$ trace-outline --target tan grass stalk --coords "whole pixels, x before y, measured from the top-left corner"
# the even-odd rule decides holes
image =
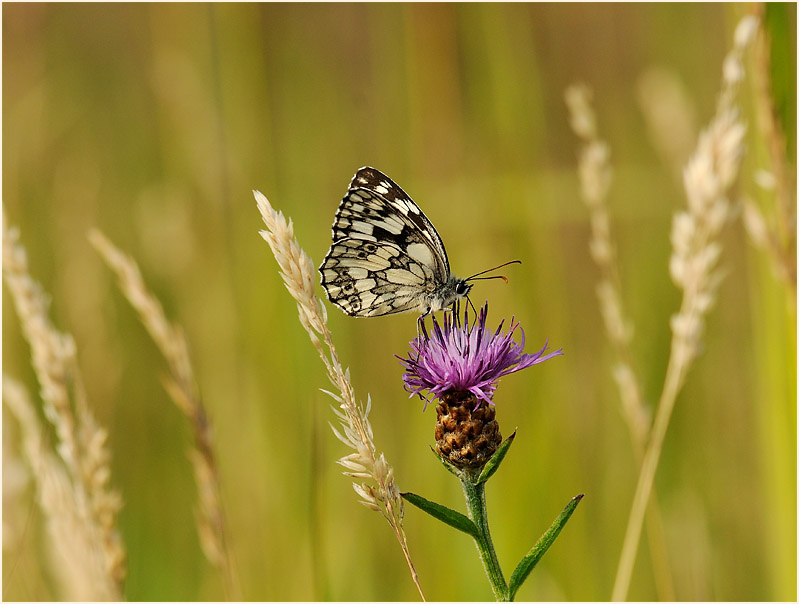
[[[745,17],[735,31],[735,45],[724,60],[722,87],[715,115],[708,127],[701,133],[696,150],[685,168],[683,177],[688,207],[674,217],[671,238],[673,249],[669,267],[672,279],[683,293],[680,309],[671,319],[672,337],[671,350],[663,389],[638,479],[612,595],[614,601],[626,600],[637,551],[645,511],[651,492],[665,437],[676,399],[700,347],[706,315],[714,303],[718,286],[722,277],[718,264],[721,253],[720,232],[733,213],[728,195],[737,177],[744,150],[743,138],[746,130],[734,104],[737,87],[743,77],[742,54],[757,29],[758,23],[753,17]]]
[[[196,382],[184,332],[178,325],[169,322],[159,301],[146,287],[136,262],[117,248],[100,231],[92,230],[89,235],[90,241],[117,276],[120,289],[137,312],[140,319],[166,360],[170,370],[170,376],[163,378],[164,386],[174,403],[189,421],[194,439],[194,447],[187,452],[192,465],[198,492],[198,508],[196,512],[196,521],[200,543],[206,557],[222,574],[229,599],[237,600],[239,591],[232,567],[227,541],[217,468],[214,453],[212,431]]]
[[[590,252],[600,271],[600,280],[597,286],[597,294],[606,331],[617,358],[612,372],[620,394],[622,412],[630,432],[636,464],[640,468],[650,428],[650,411],[643,402],[640,381],[633,367],[630,345],[633,333],[633,327],[623,308],[619,273],[607,201],[608,192],[613,178],[608,144],[599,138],[595,113],[591,104],[591,90],[585,85],[572,85],[565,91],[565,100],[570,112],[572,129],[583,142],[578,165],[582,197],[590,213],[591,229]],[[664,601],[674,600],[674,591],[663,531],[662,520],[656,497],[651,498],[647,515],[647,527],[651,557],[659,598]]]
[[[348,470],[343,474],[355,479],[353,486],[363,505],[382,514],[391,527],[401,547],[415,584],[423,600],[424,596],[409,551],[403,525],[403,502],[394,479],[393,469],[383,454],[377,452],[368,416],[372,401],[368,396],[366,406],[357,403],[349,376],[349,369],[344,369],[340,362],[328,327],[325,307],[316,295],[317,270],[294,236],[292,222],[286,220],[282,213],[274,210],[265,196],[257,191],[253,191],[266,228],[259,233],[269,245],[281,270],[281,275],[288,290],[297,303],[300,322],[305,329],[324,364],[330,380],[338,393],[326,392],[340,404],[334,412],[339,420],[339,429],[330,424],[336,436],[354,451],[337,462]]]
[[[761,28],[761,34],[755,38],[753,48],[753,77],[755,92],[754,98],[758,125],[769,156],[769,169],[760,172],[758,182],[764,190],[772,195],[774,204],[767,219],[762,209],[751,200],[744,203],[744,223],[753,242],[767,253],[777,276],[785,283],[794,313],[796,309],[797,262],[796,249],[796,168],[788,158],[785,134],[778,118],[771,83],[771,58],[767,34]],[[762,14],[765,5],[757,3],[755,10]]]
[[[72,480],[64,464],[52,451],[50,445],[42,438],[46,431],[39,421],[33,402],[22,384],[3,374],[3,397],[7,407],[20,425],[23,450],[37,483],[37,500],[46,519],[52,547],[49,555],[54,573],[63,592],[61,596],[64,600],[92,601],[96,600],[111,601],[119,600],[122,594],[115,582],[109,580],[101,550],[97,547],[98,531],[95,522],[87,522],[85,504],[76,493]]]
[[[596,289],[607,334],[617,356],[617,361],[613,371],[620,392],[623,414],[627,422],[637,453],[642,452],[649,431],[650,415],[642,399],[640,383],[632,366],[632,355],[629,348],[633,333],[633,328],[624,311],[621,294],[621,286],[607,203],[607,194],[613,178],[610,162],[610,151],[607,143],[599,138],[596,125],[596,119],[591,103],[591,92],[586,86],[573,85],[566,90],[565,99],[570,111],[572,129],[582,140],[584,144],[579,154],[579,173],[582,197],[589,211],[591,226],[590,252],[600,271],[601,277]]]
[[[47,316],[49,301],[41,286],[30,277],[25,250],[20,243],[17,229],[8,229],[3,212],[3,274],[19,317],[23,334],[31,346],[32,363],[40,385],[44,416],[55,430],[54,453],[41,439],[42,430],[29,399],[15,383],[4,379],[4,394],[9,407],[21,423],[25,435],[24,446],[36,480],[39,503],[46,519],[64,598],[82,600],[121,600],[125,571],[125,552],[117,527],[117,516],[121,506],[121,496],[110,488],[110,454],[107,448],[107,433],[97,423],[89,408],[77,364],[75,344],[71,337],[56,330]]]

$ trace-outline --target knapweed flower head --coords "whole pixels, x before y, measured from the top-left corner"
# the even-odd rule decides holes
[[[475,325],[469,325],[468,308],[462,325],[456,313],[445,313],[442,327],[434,317],[432,332],[428,334],[422,321],[422,334],[410,342],[411,350],[406,358],[398,357],[407,371],[403,376],[405,387],[413,396],[426,390],[433,399],[441,399],[445,393],[472,393],[478,405],[482,400],[493,406],[492,398],[500,378],[562,354],[562,348],[545,355],[547,344],[538,352],[529,354],[523,352],[525,340],[524,331],[513,317],[508,330],[503,332],[504,319],[494,333],[486,327],[488,303],[481,308]],[[518,330],[522,339],[519,343],[514,340],[514,333]]]

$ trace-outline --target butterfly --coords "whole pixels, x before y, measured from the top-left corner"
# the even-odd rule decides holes
[[[369,317],[405,312],[419,312],[422,316],[450,307],[469,293],[473,286],[467,282],[484,273],[479,273],[467,279],[459,279],[451,273],[446,251],[438,232],[416,203],[390,178],[375,168],[363,167],[356,172],[336,213],[332,229],[333,243],[319,268],[322,285],[330,301],[350,316]]]

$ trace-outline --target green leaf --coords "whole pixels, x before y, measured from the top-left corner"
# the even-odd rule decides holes
[[[462,514],[444,506],[426,499],[413,493],[400,493],[405,500],[445,523],[474,537],[478,537],[479,533],[477,526],[466,516]]]
[[[484,483],[495,473],[506,454],[516,435],[516,429],[514,432],[503,442],[485,465],[481,473],[476,482],[476,484],[480,484]]]
[[[572,499],[548,529],[523,559],[519,563],[511,576],[509,584],[509,593],[511,602],[514,598],[516,593],[541,558],[553,543],[568,520],[584,495],[580,494]]]

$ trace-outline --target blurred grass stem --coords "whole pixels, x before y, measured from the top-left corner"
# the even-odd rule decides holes
[[[194,471],[199,500],[196,522],[199,538],[204,554],[211,564],[221,572],[228,600],[240,600],[240,592],[234,571],[229,550],[211,428],[196,382],[185,336],[181,328],[169,322],[159,301],[146,287],[136,262],[117,248],[100,231],[92,230],[89,235],[90,240],[108,266],[118,277],[120,289],[138,314],[142,322],[169,365],[171,376],[164,378],[164,386],[174,403],[189,421],[194,438],[194,448],[187,453]]]
[[[41,437],[44,431],[27,391],[14,380],[3,375],[3,397],[22,428],[24,449],[36,481],[38,502],[47,524],[53,573],[57,576],[61,600],[122,600],[126,553],[117,526],[117,517],[123,503],[120,494],[110,488],[111,467],[106,430],[100,426],[90,410],[77,360],[77,350],[73,337],[57,330],[48,317],[49,298],[40,285],[30,275],[26,252],[19,240],[19,231],[8,228],[3,211],[3,274],[18,314],[23,333],[31,348],[32,364],[41,388],[40,392],[44,416],[55,431],[55,443],[48,443]]]
[[[590,213],[591,227],[590,252],[600,271],[601,277],[596,289],[606,331],[617,358],[613,374],[619,390],[622,412],[630,433],[636,465],[640,471],[646,445],[650,435],[650,413],[643,401],[640,380],[633,366],[630,344],[634,330],[623,309],[619,273],[607,202],[607,194],[613,178],[608,144],[599,138],[595,112],[591,104],[592,91],[585,85],[572,85],[565,91],[565,99],[570,112],[572,129],[584,144],[579,155],[579,171],[582,197]],[[662,519],[656,495],[649,499],[647,518],[648,541],[657,591],[661,601],[675,600],[672,574],[667,553]]]
[[[770,218],[766,219],[760,207],[751,202],[745,204],[744,223],[753,242],[767,252],[775,272],[785,285],[794,316],[796,311],[797,258],[796,253],[796,168],[788,157],[786,135],[778,116],[777,104],[773,94],[770,41],[763,28],[753,43],[752,81],[754,92],[754,104],[757,116],[757,122],[768,153],[769,171],[768,186],[764,187],[771,195],[774,203]],[[761,19],[765,8],[764,4],[759,3],[754,7]]]
[[[682,386],[687,368],[686,357],[669,363],[664,387],[653,427],[649,446],[646,451],[642,462],[622,551],[612,597],[613,602],[626,600],[638,545],[640,539],[644,512],[653,488],[654,477],[656,473],[665,436],[677,396]]]
[[[734,104],[736,90],[743,77],[741,55],[757,30],[758,22],[754,17],[744,17],[736,28],[734,46],[724,61],[722,87],[715,115],[708,127],[701,133],[696,150],[686,166],[682,177],[689,207],[674,217],[671,237],[673,249],[669,267],[672,279],[683,293],[680,311],[671,318],[672,339],[669,363],[650,438],[643,459],[634,496],[612,595],[614,601],[626,600],[640,537],[645,510],[650,497],[665,437],[677,397],[685,381],[687,373],[701,347],[705,316],[713,305],[722,276],[717,266],[721,254],[720,231],[733,214],[728,195],[737,177],[744,150],[743,140],[746,129]]]

